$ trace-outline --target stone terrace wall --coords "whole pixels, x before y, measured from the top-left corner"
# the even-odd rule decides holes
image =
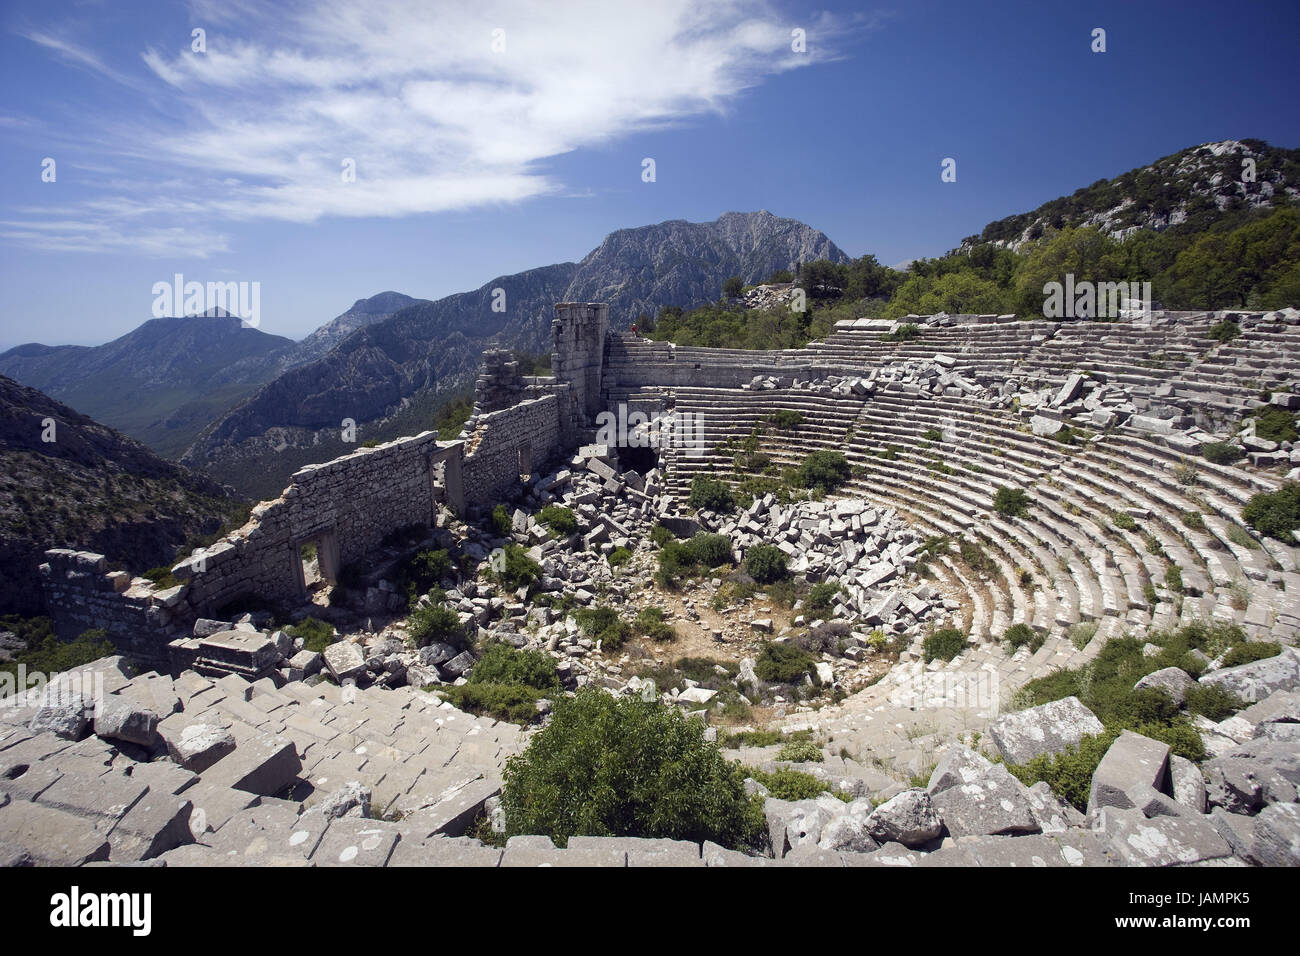
[[[564,388],[561,394],[548,394],[526,400],[515,406],[478,417],[467,441],[464,463],[465,502],[469,506],[488,507],[515,497],[521,489],[521,474],[538,472],[564,448],[560,417],[562,396],[569,393]]]
[[[746,385],[756,376],[798,376],[807,380],[847,371],[804,350],[758,351],[681,346],[620,334],[609,337],[606,348],[606,364],[603,376],[603,385],[606,396],[641,387],[712,387],[735,388]]]

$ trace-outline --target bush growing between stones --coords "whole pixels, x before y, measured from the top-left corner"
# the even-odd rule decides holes
[[[1247,706],[1246,702],[1218,685],[1198,685],[1188,688],[1185,696],[1184,705],[1190,714],[1199,714],[1215,722],[1221,721]]]
[[[541,651],[517,649],[505,643],[494,642],[485,649],[483,655],[475,664],[468,681],[473,684],[520,685],[541,691],[557,692],[561,689],[553,658]]]
[[[408,633],[417,648],[436,642],[446,643],[462,648],[467,644],[457,611],[443,602],[445,595],[435,591],[431,596],[434,602],[427,606],[418,607],[408,616],[407,627]]]
[[[650,535],[652,543],[656,546],[661,548],[669,542],[676,539],[674,534],[666,527],[661,524],[656,524],[651,530]]]
[[[747,768],[748,775],[767,789],[771,797],[782,800],[793,801],[813,799],[830,790],[830,785],[813,775],[787,767],[781,767],[769,773],[755,768]]]
[[[1002,486],[997,489],[993,502],[994,509],[1001,514],[1008,517],[1018,517],[1024,515],[1028,510],[1030,502],[1026,493],[1023,489]]]
[[[632,552],[624,547],[617,547],[607,555],[607,561],[611,568],[617,568],[627,563],[632,558]]]
[[[1271,406],[1258,411],[1255,416],[1255,433],[1258,438],[1276,442],[1290,441],[1294,442],[1300,439],[1300,434],[1297,430],[1295,416],[1287,410]]]
[[[1131,532],[1137,530],[1137,523],[1133,516],[1125,512],[1115,512],[1112,516],[1112,523],[1115,528]]]
[[[182,583],[172,575],[171,567],[160,566],[143,571],[141,576],[149,580],[159,589],[167,589]]]
[[[1207,333],[1209,337],[1221,343],[1225,343],[1238,337],[1241,333],[1239,325],[1232,320],[1224,319],[1211,326]]]
[[[574,533],[577,529],[577,520],[571,509],[558,505],[547,505],[538,512],[537,520],[544,525],[557,537],[565,537]]]
[[[695,565],[695,561],[686,545],[674,539],[664,544],[658,555],[658,566],[655,576],[656,583],[661,587],[668,589],[676,588],[682,577],[690,573]]]
[[[811,676],[816,682],[815,661],[812,655],[796,645],[789,643],[768,642],[764,644],[755,664],[755,672],[759,679],[767,683],[784,684],[792,684],[802,681],[805,676]]]
[[[780,409],[769,416],[768,421],[777,429],[783,431],[789,431],[799,426],[804,420],[802,413],[796,410],[788,409]]]
[[[1182,513],[1181,518],[1183,524],[1190,529],[1203,532],[1206,531],[1206,527],[1203,516],[1200,512],[1194,511],[1187,511]]]
[[[996,564],[993,559],[989,557],[978,542],[968,539],[961,539],[959,547],[959,553],[962,560],[971,570],[980,573],[991,573],[996,570]]]
[[[732,563],[731,541],[727,535],[698,532],[685,544],[687,552],[693,561],[707,568],[712,568]]]
[[[541,718],[536,702],[546,696],[543,692],[523,685],[513,684],[471,683],[459,686],[449,686],[435,685],[429,689],[443,697],[455,707],[466,712],[518,724],[527,724]]]
[[[616,610],[607,606],[579,609],[574,612],[574,617],[584,634],[594,640],[600,640],[602,649],[610,650],[620,648],[632,630],[627,623],[621,619]]]
[[[662,608],[655,606],[645,608],[639,612],[633,624],[634,632],[657,642],[667,642],[677,639],[677,633],[674,627],[665,621],[665,613]]]
[[[921,333],[918,325],[914,323],[903,323],[892,331],[884,334],[880,338],[880,342],[899,342],[911,340],[919,337]]]
[[[769,584],[785,578],[788,573],[787,559],[784,552],[772,545],[757,545],[750,548],[745,555],[745,570],[753,580],[761,584]]]
[[[1165,575],[1165,584],[1167,589],[1171,592],[1177,594],[1183,593],[1184,587],[1181,574],[1181,570],[1175,565],[1171,565],[1166,568]]]
[[[1249,641],[1234,644],[1222,661],[1222,667],[1233,667],[1276,656],[1281,653],[1281,644],[1273,642]]]
[[[1244,456],[1244,450],[1239,446],[1226,442],[1211,442],[1203,445],[1201,451],[1203,457],[1212,463],[1224,465],[1231,464]]]
[[[451,574],[452,565],[448,552],[444,549],[420,551],[404,559],[399,567],[397,575],[397,586],[412,603]]]
[[[1013,625],[1003,634],[1003,638],[1008,644],[1013,652],[1023,646],[1029,646],[1032,652],[1038,650],[1044,643],[1045,637],[1039,634],[1027,623],[1021,622]]]
[[[530,558],[522,547],[511,544],[504,547],[504,569],[500,571],[492,570],[492,575],[498,582],[513,590],[523,587],[531,587],[542,575],[541,566]]]
[[[534,736],[525,751],[506,762],[502,799],[507,835],[544,834],[563,847],[573,835],[620,836],[716,842],[725,847],[743,849],[760,847],[766,827],[761,802],[745,795],[743,770],[726,760],[717,746],[704,739],[705,725],[657,702],[613,697],[599,690],[584,689],[571,699],[558,700],[550,724]]]
[[[1006,768],[1027,786],[1043,781],[1047,782],[1055,794],[1068,802],[1081,812],[1086,811],[1092,778],[1101,760],[1120,731],[1116,730],[1096,736],[1087,735],[1081,738],[1077,746],[1069,745],[1064,752],[1053,755],[1040,755],[1023,764],[1009,764]]]
[[[1293,531],[1300,526],[1300,483],[1284,482],[1276,492],[1261,492],[1251,497],[1242,511],[1242,519],[1259,533],[1290,545],[1297,544]]]
[[[693,508],[721,513],[729,513],[735,509],[735,499],[730,487],[724,482],[701,475],[696,475],[692,480],[688,500],[688,504]]]
[[[833,491],[849,479],[851,471],[848,461],[842,453],[830,451],[817,451],[809,454],[795,472],[794,482],[798,487],[818,490],[824,494]]]
[[[838,583],[824,582],[813,586],[804,598],[802,608],[806,615],[821,616],[831,613],[834,600],[842,590]]]
[[[959,630],[954,628],[944,628],[931,632],[923,641],[922,649],[924,659],[927,664],[935,659],[949,661],[967,648],[966,636]]]
[[[334,642],[334,628],[329,624],[312,617],[308,617],[299,623],[285,629],[286,633],[295,638],[302,638],[304,642],[304,650],[316,652],[322,652]]]
[[[491,513],[491,520],[493,525],[499,534],[503,536],[509,536],[512,532],[513,525],[511,513],[504,504],[498,504],[493,509]]]
[[[937,442],[942,440],[942,432],[936,428],[928,428],[922,435],[923,440],[931,442]]]
[[[792,741],[781,747],[776,756],[777,760],[796,763],[823,762],[824,756],[821,749],[809,741]]]

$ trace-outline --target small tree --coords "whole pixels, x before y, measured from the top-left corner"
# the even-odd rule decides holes
[[[728,298],[735,298],[740,295],[743,287],[743,280],[738,276],[732,276],[725,280],[722,289],[723,295]]]
[[[786,577],[788,573],[787,559],[784,552],[772,545],[756,545],[749,549],[745,557],[745,570],[754,581],[763,584],[773,583]]]
[[[704,739],[705,725],[659,703],[632,698],[615,698],[601,690],[583,689],[574,698],[557,701],[550,724],[534,736],[525,751],[506,762],[502,799],[507,835],[545,834],[562,847],[575,835],[665,838],[700,842],[710,840],[734,849],[760,846],[765,825],[760,802],[745,795],[743,770],[725,759],[716,745]]]
[[[692,479],[688,502],[690,506],[697,509],[726,513],[735,510],[735,499],[730,487],[724,482],[701,475],[697,475]]]
[[[1030,504],[1027,493],[1022,489],[1003,486],[998,488],[995,494],[993,504],[995,510],[1006,517],[1019,517],[1027,512]]]
[[[802,488],[815,488],[824,493],[832,491],[849,479],[851,471],[849,463],[842,453],[829,451],[815,451],[808,456],[795,472],[795,483]]]

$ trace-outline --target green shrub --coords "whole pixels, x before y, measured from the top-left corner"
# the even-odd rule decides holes
[[[666,543],[661,549],[657,557],[658,567],[654,577],[656,582],[661,588],[675,588],[682,577],[691,573],[695,566],[695,560],[687,546],[682,542],[674,540]]]
[[[1110,745],[1118,735],[1118,731],[1096,736],[1088,735],[1081,738],[1077,746],[1068,746],[1064,752],[1053,755],[1040,755],[1023,764],[1010,764],[1007,769],[1028,786],[1045,780],[1056,794],[1082,812],[1086,812],[1093,774]]]
[[[616,610],[606,605],[587,609],[580,609],[574,612],[575,619],[584,633],[594,640],[599,640],[603,650],[612,650],[621,647],[631,632],[629,625],[621,619]]]
[[[1187,528],[1198,531],[1206,532],[1206,527],[1203,516],[1200,512],[1194,511],[1186,511],[1181,514],[1182,522]]]
[[[816,489],[824,493],[833,491],[849,479],[851,472],[850,464],[842,453],[830,451],[817,451],[809,454],[795,472],[794,482],[798,487]]]
[[[402,561],[397,571],[397,587],[412,602],[436,586],[451,573],[452,565],[448,552],[444,549],[418,551]]]
[[[656,524],[651,530],[650,537],[654,545],[661,548],[670,541],[675,540],[675,535],[666,527],[661,524]]]
[[[467,643],[465,633],[456,610],[442,601],[444,596],[439,592],[433,592],[434,602],[427,606],[417,607],[407,619],[407,630],[416,647],[422,647],[435,642],[442,642],[463,648]]]
[[[796,428],[804,421],[804,417],[800,411],[788,409],[780,409],[769,416],[768,421],[779,430],[786,431]]]
[[[979,543],[973,540],[962,538],[959,544],[959,553],[962,560],[971,570],[980,573],[991,573],[996,570],[996,562],[988,556]]]
[[[1126,512],[1115,512],[1112,516],[1112,523],[1115,528],[1126,531],[1136,531],[1137,527],[1137,523],[1134,517]]]
[[[760,801],[745,796],[743,771],[723,757],[718,747],[704,739],[705,725],[663,705],[634,698],[615,698],[601,690],[584,689],[571,699],[558,700],[550,724],[534,735],[525,751],[507,761],[502,799],[507,835],[544,834],[563,847],[573,835],[642,837],[715,842],[730,848],[755,848],[762,844],[766,827]]]
[[[753,580],[761,584],[773,583],[786,577],[788,573],[787,557],[783,551],[772,545],[754,545],[745,554],[745,570]]]
[[[541,691],[521,684],[470,683],[459,686],[434,685],[431,690],[448,700],[454,707],[467,712],[519,724],[527,724],[541,719],[535,703],[548,695]]]
[[[1045,641],[1045,637],[1037,632],[1033,627],[1026,623],[1021,622],[1013,625],[1004,632],[1003,637],[1013,652],[1023,646],[1029,646],[1032,651],[1037,651]]]
[[[736,505],[734,496],[729,486],[724,482],[701,475],[697,475],[692,479],[688,503],[693,508],[722,513],[728,513],[735,510]]]
[[[793,684],[802,681],[805,676],[812,676],[815,681],[815,659],[806,651],[791,642],[769,642],[764,644],[755,664],[755,672],[760,680],[768,683],[785,684]]]
[[[615,568],[620,567],[630,561],[632,554],[630,550],[624,547],[617,547],[607,555],[607,561],[611,568]]]
[[[1228,442],[1211,442],[1203,445],[1201,451],[1203,457],[1212,463],[1224,465],[1231,464],[1244,456],[1244,450],[1240,447]]]
[[[824,756],[821,748],[809,741],[792,741],[784,745],[778,752],[775,759],[797,763],[816,762],[824,762]]]
[[[115,646],[107,638],[107,632],[100,628],[83,631],[76,640],[68,642],[60,641],[49,627],[49,617],[21,619],[26,626],[15,626],[6,622],[5,626],[27,642],[27,648],[15,654],[12,660],[0,662],[0,672],[12,674],[13,681],[0,681],[0,691],[20,690],[17,679],[22,667],[29,687],[38,674],[50,675],[73,669],[117,653]]]
[[[1238,337],[1241,333],[1239,325],[1232,320],[1224,319],[1211,326],[1207,334],[1211,338],[1221,343],[1226,343]]]
[[[813,586],[804,599],[803,608],[806,613],[815,616],[821,616],[831,612],[834,600],[842,590],[838,583],[824,582]]]
[[[769,773],[755,768],[747,768],[747,774],[768,790],[771,797],[782,800],[793,801],[812,799],[829,790],[828,784],[815,776],[789,767],[781,767]]]
[[[1185,696],[1184,705],[1189,713],[1202,715],[1215,722],[1221,721],[1247,706],[1248,704],[1220,686],[1211,684],[1203,685],[1199,684],[1188,689]]]
[[[1222,661],[1222,667],[1231,667],[1277,656],[1281,653],[1281,644],[1273,642],[1251,641],[1245,641],[1234,645]]]
[[[731,539],[726,535],[697,532],[685,545],[687,551],[693,561],[707,568],[711,568],[732,563]]]
[[[1274,442],[1297,441],[1300,437],[1296,427],[1295,414],[1273,405],[1258,411],[1255,415],[1255,433],[1257,437]]]
[[[554,662],[550,655],[542,651],[517,649],[505,643],[496,642],[489,645],[475,665],[468,680],[474,684],[521,685],[542,691],[557,692],[561,689]]]
[[[919,337],[921,333],[917,324],[913,323],[903,323],[892,331],[884,334],[880,338],[880,342],[899,342],[911,340]]]
[[[574,533],[577,529],[577,520],[572,510],[566,507],[552,504],[544,507],[538,512],[537,520],[548,528],[556,537],[565,537]]]
[[[942,440],[942,432],[936,428],[928,428],[922,435],[923,440],[931,442],[937,442]]]
[[[1300,526],[1300,483],[1286,481],[1276,492],[1260,492],[1251,497],[1242,511],[1242,519],[1259,533],[1291,545],[1297,544],[1292,532]]]
[[[322,652],[334,642],[334,628],[329,624],[312,617],[307,617],[298,624],[285,628],[285,632],[295,638],[302,638],[304,642],[304,650],[316,652]]]
[[[665,613],[662,608],[651,606],[645,608],[639,612],[633,624],[634,632],[657,642],[668,642],[676,639],[678,635],[674,627],[665,621]]]
[[[1171,565],[1166,568],[1165,575],[1165,584],[1167,589],[1171,592],[1177,594],[1183,593],[1184,587],[1181,574],[1181,570],[1175,565]]]
[[[504,548],[504,568],[500,570],[493,569],[492,575],[498,582],[513,590],[523,587],[531,587],[542,575],[541,566],[530,558],[522,547],[511,543]]]
[[[993,501],[994,510],[1007,517],[1019,517],[1027,512],[1030,504],[1027,494],[1023,489],[1002,486],[997,489]]]
[[[504,504],[498,504],[492,509],[491,516],[492,523],[500,535],[504,536],[508,536],[512,533],[513,523],[511,513]]]
[[[967,648],[967,638],[960,630],[953,628],[944,628],[932,632],[925,637],[922,647],[925,663],[935,660],[949,661]]]
[[[181,583],[172,573],[171,568],[166,566],[158,566],[142,572],[141,576],[151,581],[159,589],[168,589]]]

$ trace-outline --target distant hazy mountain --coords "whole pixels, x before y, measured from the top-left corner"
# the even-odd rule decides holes
[[[35,613],[43,602],[36,574],[46,548],[70,546],[106,553],[115,565],[137,573],[172,561],[177,548],[193,536],[215,533],[234,506],[228,492],[206,477],[163,460],[138,443],[31,388],[0,375],[0,613]]]
[[[357,329],[382,321],[402,309],[426,300],[417,299],[397,292],[385,291],[369,298],[357,300],[350,309],[323,325],[296,345],[281,358],[281,367],[290,367],[303,364],[318,359]]]
[[[1191,147],[1109,180],[1103,179],[1028,212],[992,222],[978,235],[962,240],[964,249],[980,241],[1017,249],[1039,238],[1049,228],[1092,226],[1119,240],[1139,230],[1200,232],[1230,212],[1300,202],[1300,151],[1278,148],[1256,139],[1201,144]]]
[[[238,318],[224,314],[152,319],[119,338],[97,347],[21,345],[0,355],[0,373],[39,390],[149,445],[160,454],[177,457],[207,424],[237,403],[280,370],[276,359],[294,347],[292,340],[244,326]]]
[[[547,352],[556,301],[608,301],[613,326],[625,328],[641,313],[653,314],[666,305],[694,306],[718,299],[725,279],[738,275],[747,285],[816,258],[845,263],[849,258],[822,233],[802,223],[763,212],[725,214],[710,224],[673,221],[611,233],[580,262],[555,264],[491,280],[477,290],[411,306],[382,321],[361,327],[316,361],[287,370],[207,429],[182,459],[253,495],[275,495],[300,464],[348,449],[337,441],[342,420],[349,417],[360,425],[358,437],[363,442],[395,417],[431,407],[430,395],[443,395],[470,386],[483,348],[490,345]],[[504,290],[504,311],[493,311],[497,289]]]

